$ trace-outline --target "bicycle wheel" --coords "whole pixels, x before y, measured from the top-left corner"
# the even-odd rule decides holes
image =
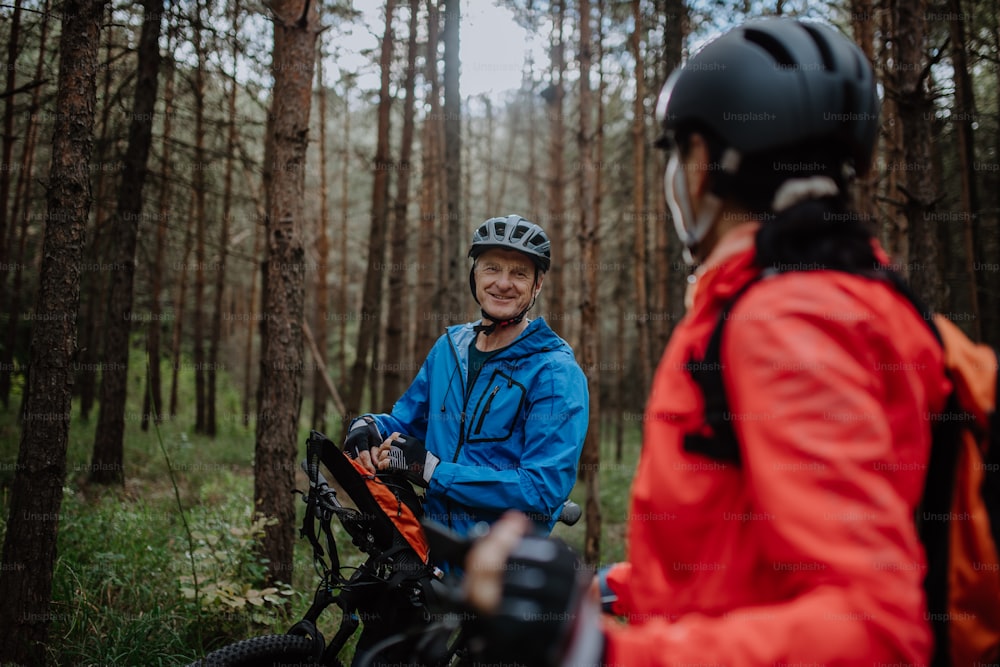
[[[285,665],[305,666],[310,665],[320,665],[313,657],[314,642],[311,637],[287,635],[271,635],[252,638],[223,647],[212,652],[200,660],[193,663],[188,667],[279,667]]]

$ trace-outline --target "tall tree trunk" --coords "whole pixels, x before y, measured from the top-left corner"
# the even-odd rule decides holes
[[[646,162],[645,148],[646,144],[645,77],[646,66],[641,38],[645,33],[640,0],[632,0],[633,31],[630,40],[630,47],[635,63],[634,73],[635,89],[635,98],[633,102],[632,141],[633,176],[632,187],[634,222],[633,266],[635,285],[635,320],[637,336],[637,352],[640,362],[637,366],[640,389],[644,395],[650,386],[650,349],[649,316],[650,310],[647,289],[647,262],[646,255],[647,241],[646,188],[645,184]]]
[[[444,14],[443,40],[444,44],[444,151],[446,213],[442,260],[447,269],[445,281],[438,287],[443,295],[440,301],[445,326],[461,319],[464,290],[462,252],[463,242],[467,237],[462,210],[462,173],[461,98],[459,85],[460,67],[460,43],[459,30],[461,15],[460,0],[443,0]]]
[[[147,169],[147,161],[152,138],[152,120],[157,94],[157,80],[160,63],[159,40],[164,0],[143,0],[144,17],[138,50],[137,82],[116,214],[112,222],[112,259],[116,268],[111,275],[107,322],[104,331],[106,339],[105,364],[102,374],[98,423],[89,478],[91,482],[102,484],[124,484],[123,449],[132,309],[136,246],[143,201],[142,195]]]
[[[16,77],[17,70],[16,63],[18,55],[22,0],[15,0],[8,36],[7,61],[7,73],[4,91],[3,135],[0,147],[0,165],[4,165],[0,172],[0,264],[6,260],[8,251],[4,242],[7,230],[12,169],[10,168],[15,140],[14,129]],[[6,407],[8,395],[4,394],[2,398]],[[0,292],[2,292],[2,283],[0,283]]]
[[[588,563],[597,563],[600,556],[600,541],[602,521],[599,498],[600,436],[600,414],[598,361],[600,334],[596,310],[597,298],[597,276],[595,271],[581,271],[581,364],[587,376],[590,398],[590,421],[580,463],[583,471],[582,479],[586,492],[584,557]],[[594,139],[591,120],[592,103],[589,79],[592,59],[591,9],[589,0],[580,0],[579,106],[580,112],[578,142],[580,164],[579,179],[581,210],[579,241],[580,245],[580,265],[584,267],[598,266],[598,219],[593,205],[596,197],[595,178],[595,166],[593,162]]]
[[[414,348],[415,358],[421,358],[429,352],[438,333],[438,322],[433,315],[441,312],[437,290],[439,286],[436,274],[430,267],[441,266],[440,237],[437,231],[439,222],[440,192],[440,149],[442,144],[441,131],[440,80],[438,68],[439,16],[435,0],[427,0],[428,18],[428,33],[424,63],[424,79],[427,84],[427,103],[430,110],[423,120],[421,144],[421,184],[420,229],[417,252],[418,261],[424,268],[418,271],[418,279],[416,309],[417,334]]]
[[[218,372],[220,363],[218,359],[222,335],[223,301],[226,280],[230,227],[232,221],[233,175],[235,164],[237,137],[236,99],[238,90],[236,76],[231,79],[227,105],[227,121],[222,216],[218,239],[219,260],[215,275],[213,311],[206,378],[206,434],[214,438],[217,433],[217,392]],[[240,2],[236,1],[231,4],[231,23],[234,31],[239,27],[241,9]],[[238,39],[234,37],[230,54],[234,63],[238,61],[240,48]]]
[[[341,163],[340,222],[340,284],[337,307],[338,321],[338,358],[339,378],[342,383],[348,378],[347,347],[347,328],[349,268],[350,262],[348,242],[350,199],[349,178],[351,162],[351,112],[350,103],[351,81],[349,77],[345,82],[344,99],[344,118],[342,143],[343,157]],[[346,415],[340,415],[343,420]]]
[[[652,263],[655,288],[655,310],[657,317],[651,321],[651,363],[655,364],[665,349],[674,324],[679,320],[684,311],[683,298],[687,282],[683,279],[687,272],[683,261],[681,244],[674,233],[667,209],[664,188],[660,186],[665,168],[666,157],[660,150],[650,155],[647,164],[647,175],[651,173],[656,176],[647,180],[658,185],[651,190],[653,215],[649,216],[653,223],[656,260]],[[664,0],[656,12],[662,17],[663,55],[660,67],[654,71],[655,88],[657,92],[665,79],[681,62],[688,21],[686,4],[684,0]]]
[[[927,55],[927,25],[924,19],[926,0],[892,0],[894,23],[893,38],[895,62],[913,66],[895,68],[895,90],[902,133],[904,182],[900,189],[905,199],[904,212],[907,220],[910,249],[920,257],[919,270],[910,271],[909,278],[915,291],[931,308],[940,309],[945,299],[945,290],[940,259],[938,220],[932,212],[938,189],[931,162],[933,105],[927,89],[927,77],[931,76]]]
[[[313,428],[321,432],[326,432],[326,405],[329,398],[329,392],[323,379],[323,368],[327,359],[327,329],[329,306],[328,280],[330,244],[327,230],[328,218],[327,152],[326,147],[327,99],[326,87],[323,79],[322,38],[319,38],[317,65],[317,80],[319,108],[319,176],[320,204],[317,218],[316,241],[317,266],[315,291],[316,305],[313,319],[314,323],[315,342],[320,355],[313,374],[313,411],[312,422]]]
[[[144,393],[141,423],[142,430],[147,430],[150,419],[163,420],[163,411],[161,365],[161,354],[162,312],[161,299],[165,266],[166,239],[171,210],[171,180],[172,174],[171,159],[174,83],[176,69],[172,58],[168,57],[164,86],[164,116],[162,128],[160,182],[156,221],[156,231],[153,267],[150,278],[150,319],[147,326],[147,387]],[[174,22],[169,22],[166,53],[172,54],[175,41],[176,26]]]
[[[967,276],[969,293],[970,334],[978,340],[982,338],[980,299],[980,285],[975,267],[982,264],[982,248],[977,238],[975,221],[980,215],[975,176],[975,155],[973,137],[973,116],[975,109],[973,89],[966,52],[965,16],[961,0],[948,0],[951,53],[956,103],[953,112],[957,131],[959,162],[961,215],[965,261],[964,270]],[[988,315],[992,320],[996,314],[987,308]]]
[[[16,138],[14,132],[17,62],[21,16],[21,0],[15,0],[8,37],[7,60],[7,73],[4,91],[3,135],[0,144],[0,264],[5,264],[10,251],[6,242],[12,173],[14,165],[12,164],[13,148]],[[18,311],[20,303],[7,305],[6,271],[0,273],[0,313],[7,313],[7,324],[5,334],[5,343],[0,350],[0,400],[4,407],[8,407],[13,367],[13,346],[16,342],[16,334],[19,321]],[[17,220],[13,213],[10,217],[11,237]],[[21,272],[16,269],[15,283]],[[44,58],[37,58],[41,63]],[[15,209],[17,200],[15,193]]]
[[[42,55],[37,58],[34,80],[40,83],[33,88],[26,126],[14,201],[9,220],[11,225],[20,223],[16,244],[17,249],[14,255],[14,280],[9,294],[10,306],[6,305],[7,294],[0,277],[0,312],[8,312],[8,320],[5,344],[0,352],[0,401],[7,408],[14,366],[15,351],[21,344],[19,335],[23,279],[25,264],[25,250],[28,234],[34,177],[34,161],[39,125],[37,118],[41,103],[45,68],[48,62],[46,51],[48,43],[49,22],[49,1],[45,0],[42,9],[41,27],[38,52]],[[0,231],[0,244],[4,236]]]
[[[263,332],[255,459],[254,505],[257,511],[278,521],[266,527],[260,554],[267,559],[268,580],[292,582],[295,509],[294,498],[289,491],[294,487],[298,444],[298,420],[302,398],[303,362],[302,331],[305,280],[302,200],[317,37],[320,29],[317,5],[296,0],[276,0],[271,6],[274,19],[273,84],[264,185],[267,195],[267,263],[264,276],[266,318],[263,322]]]
[[[884,133],[883,156],[885,167],[884,189],[880,197],[889,204],[880,216],[880,238],[894,262],[898,262],[904,274],[908,273],[910,251],[908,237],[908,224],[903,207],[903,196],[900,190],[904,173],[900,167],[903,163],[903,137],[897,102],[895,73],[883,74],[883,68],[875,68],[876,76],[880,75],[886,91],[881,111]],[[887,5],[878,13],[879,27],[884,36],[879,61],[886,62],[895,57],[892,51],[896,42],[892,37],[895,21],[891,7]]]
[[[564,23],[565,19],[565,0],[556,0],[552,6],[554,14],[554,42],[551,46],[551,81],[549,86],[542,94],[547,104],[549,136],[547,173],[547,186],[548,213],[545,228],[550,240],[553,262],[546,278],[549,285],[546,290],[553,328],[564,337],[570,319],[565,299],[564,276],[566,261],[564,234],[566,212],[565,199],[565,149],[564,145],[565,127],[564,79],[566,66],[565,57]]]
[[[252,369],[254,331],[258,317],[257,282],[258,274],[262,275],[266,267],[266,262],[261,262],[259,271],[251,270],[251,283],[247,301],[247,310],[244,367],[244,386],[242,406],[244,425],[249,426],[251,419],[251,398],[253,374]],[[262,250],[262,233],[263,222],[266,218],[266,210],[258,195],[255,199],[257,216],[253,223],[253,247],[252,262],[260,262]]]
[[[12,489],[0,574],[0,663],[39,665],[46,662],[53,571],[56,558],[58,524],[66,472],[66,459],[73,380],[72,360],[76,350],[82,252],[91,195],[89,173],[93,139],[98,41],[104,0],[67,0],[63,3],[59,72],[44,242],[44,253],[34,318],[46,325],[33,327],[31,346],[31,359],[21,441]]]
[[[207,221],[206,216],[206,182],[205,173],[209,166],[205,143],[205,89],[206,47],[203,42],[202,29],[203,8],[200,1],[195,3],[194,44],[197,65],[193,73],[194,121],[194,171],[192,181],[195,237],[194,298],[192,344],[195,384],[195,433],[207,433],[206,412],[206,368],[204,331],[206,248]]]
[[[177,290],[174,302],[174,323],[171,342],[171,357],[172,361],[169,412],[171,419],[176,418],[179,398],[179,372],[182,361],[182,350],[181,345],[187,292],[189,259],[193,248],[194,201],[192,197],[188,201],[182,259],[179,265],[179,273],[177,277]]]
[[[876,69],[874,49],[875,21],[872,0],[850,0],[851,24],[855,42],[859,45],[872,67]],[[865,223],[869,224],[874,220],[875,210],[875,180],[877,172],[873,170],[868,176],[858,179],[856,190],[855,209]]]
[[[107,169],[99,168],[96,176],[93,231],[85,256],[95,268],[84,273],[81,289],[82,293],[83,311],[80,320],[80,347],[77,384],[80,397],[80,412],[83,419],[87,421],[96,399],[97,387],[97,371],[101,366],[100,361],[103,357],[103,338],[99,334],[99,325],[104,322],[107,287],[105,272],[101,267],[106,263],[107,254],[106,225],[109,211],[105,203],[108,198],[106,192],[109,177]],[[110,133],[112,101],[111,89],[114,67],[104,67],[100,99],[101,105],[95,162],[102,167],[112,154],[110,150]],[[113,56],[113,30],[107,30],[104,51],[104,63],[111,63]]]
[[[374,159],[374,178],[369,239],[368,264],[365,277],[356,357],[352,369],[350,391],[346,398],[347,416],[352,417],[357,414],[362,403],[370,356],[374,350],[377,355],[377,345],[373,345],[381,315],[382,276],[388,207],[389,176],[391,167],[389,159],[389,127],[391,100],[390,81],[393,44],[392,21],[396,0],[387,0],[385,12],[385,27],[380,56],[381,84],[378,111],[377,144]],[[373,403],[376,397],[372,392]]]
[[[409,29],[404,87],[403,125],[392,230],[390,235],[389,288],[389,312],[386,329],[386,349],[381,406],[389,410],[405,388],[403,371],[406,347],[403,340],[405,319],[403,299],[409,264],[407,260],[408,253],[407,214],[409,202],[410,175],[414,133],[415,83],[419,0],[409,0]],[[407,380],[410,374],[407,368]]]

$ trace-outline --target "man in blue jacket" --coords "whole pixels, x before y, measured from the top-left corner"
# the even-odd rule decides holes
[[[532,518],[538,526],[550,531],[575,483],[577,465],[588,427],[589,399],[586,379],[570,347],[542,319],[528,320],[525,315],[533,306],[551,262],[549,238],[539,226],[517,215],[488,219],[475,230],[469,255],[473,259],[469,284],[482,312],[481,321],[449,327],[434,345],[413,382],[389,414],[362,415],[351,424],[344,450],[371,469],[400,469],[408,472],[413,481],[427,487],[424,507],[426,515],[464,535],[479,521],[492,522],[508,509],[518,509]]]

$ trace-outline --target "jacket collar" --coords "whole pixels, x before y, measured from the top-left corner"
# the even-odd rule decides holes
[[[543,317],[531,320],[523,332],[508,346],[497,353],[497,358],[502,358],[512,353],[518,357],[556,347],[562,342],[547,324]],[[481,322],[477,321],[449,327],[447,333],[463,359],[468,356],[468,347],[477,335],[473,327]]]
[[[689,312],[702,309],[714,301],[727,299],[760,271],[754,264],[755,250],[755,236],[760,224],[756,222],[748,222],[737,226],[726,232],[703,263],[688,278],[688,284],[685,294],[685,308]]]

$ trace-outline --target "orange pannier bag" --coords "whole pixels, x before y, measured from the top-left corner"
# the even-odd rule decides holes
[[[934,628],[937,645],[933,664],[960,667],[996,664],[1000,656],[1000,557],[998,553],[1000,518],[1000,427],[996,408],[998,373],[997,352],[988,346],[971,341],[957,326],[939,314],[933,316],[932,320],[944,347],[946,369],[954,387],[948,406],[936,427],[920,520],[921,537],[928,554],[928,572],[925,584],[928,596],[928,617]]]

